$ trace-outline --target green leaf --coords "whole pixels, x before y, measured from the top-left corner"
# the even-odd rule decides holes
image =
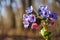
[[[49,32],[45,31],[44,34],[44,36],[48,36],[52,33],[50,32]]]

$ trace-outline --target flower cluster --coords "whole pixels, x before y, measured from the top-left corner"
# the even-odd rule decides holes
[[[38,14],[42,16],[44,18],[46,18],[50,16],[48,15],[52,13],[49,11],[47,6],[40,6],[38,10]]]
[[[28,28],[30,23],[32,23],[36,21],[36,18],[34,14],[32,14],[33,10],[32,6],[26,9],[26,14],[23,14],[23,23],[25,28]]]
[[[31,25],[32,27],[30,28],[34,29],[32,28],[36,29],[38,25],[38,23],[36,23],[37,19],[36,21],[37,17],[35,16],[39,16],[41,20],[41,18],[42,18],[41,22],[43,19],[43,24],[48,25],[49,24],[53,25],[54,24],[54,20],[58,19],[57,18],[57,13],[55,12],[51,12],[48,8],[47,6],[41,5],[43,6],[39,6],[37,13],[39,14],[37,15],[32,14],[33,10],[33,7],[31,6],[26,9],[26,13],[24,14],[23,15],[23,23],[25,28],[28,28],[31,23],[33,24]],[[37,25],[35,28],[34,25]]]
[[[37,13],[38,15],[31,14],[33,13],[33,7],[31,6],[26,9],[26,13],[24,14],[23,15],[23,20],[24,28],[28,28],[30,24],[32,24],[31,27],[31,29],[35,29],[39,28],[41,26],[42,28],[40,32],[39,33],[47,40],[48,40],[48,36],[51,34],[47,31],[46,27],[50,24],[51,25],[53,25],[55,20],[57,20],[57,13],[55,12],[51,12],[48,8],[47,6],[41,5],[43,6],[39,6]],[[38,19],[39,23],[37,21]],[[38,26],[39,26],[39,27],[38,27]]]
[[[57,19],[57,13],[56,12],[51,12],[48,8],[47,6],[44,6],[44,5],[43,6],[39,6],[38,13],[39,16],[42,17],[43,20],[45,18],[45,20],[47,20],[49,24],[50,23],[50,24],[54,24],[54,20],[56,20]],[[47,19],[48,19],[48,20]],[[45,22],[46,22],[46,21]]]

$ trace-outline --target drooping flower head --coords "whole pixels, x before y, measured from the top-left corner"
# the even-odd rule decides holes
[[[31,6],[26,9],[26,13],[31,13],[33,11],[33,7]]]

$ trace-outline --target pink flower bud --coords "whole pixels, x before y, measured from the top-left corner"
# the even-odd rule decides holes
[[[54,25],[54,21],[52,20],[51,19],[49,23],[52,25]]]
[[[38,24],[37,23],[33,23],[31,27],[31,29],[34,29],[38,28]]]

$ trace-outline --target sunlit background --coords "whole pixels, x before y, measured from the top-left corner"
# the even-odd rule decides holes
[[[34,9],[34,12],[37,12],[39,5],[47,5],[50,10],[50,11],[55,12],[57,12],[58,16],[58,20],[56,20],[55,24],[52,26],[48,27],[48,31],[52,32],[51,33],[50,37],[51,35],[51,40],[60,40],[60,0],[0,0],[0,40],[43,40],[42,36],[41,38],[39,34],[38,35],[39,29],[34,32],[28,29],[26,30],[24,30],[22,22],[22,17],[25,12],[26,8],[32,5]]]

